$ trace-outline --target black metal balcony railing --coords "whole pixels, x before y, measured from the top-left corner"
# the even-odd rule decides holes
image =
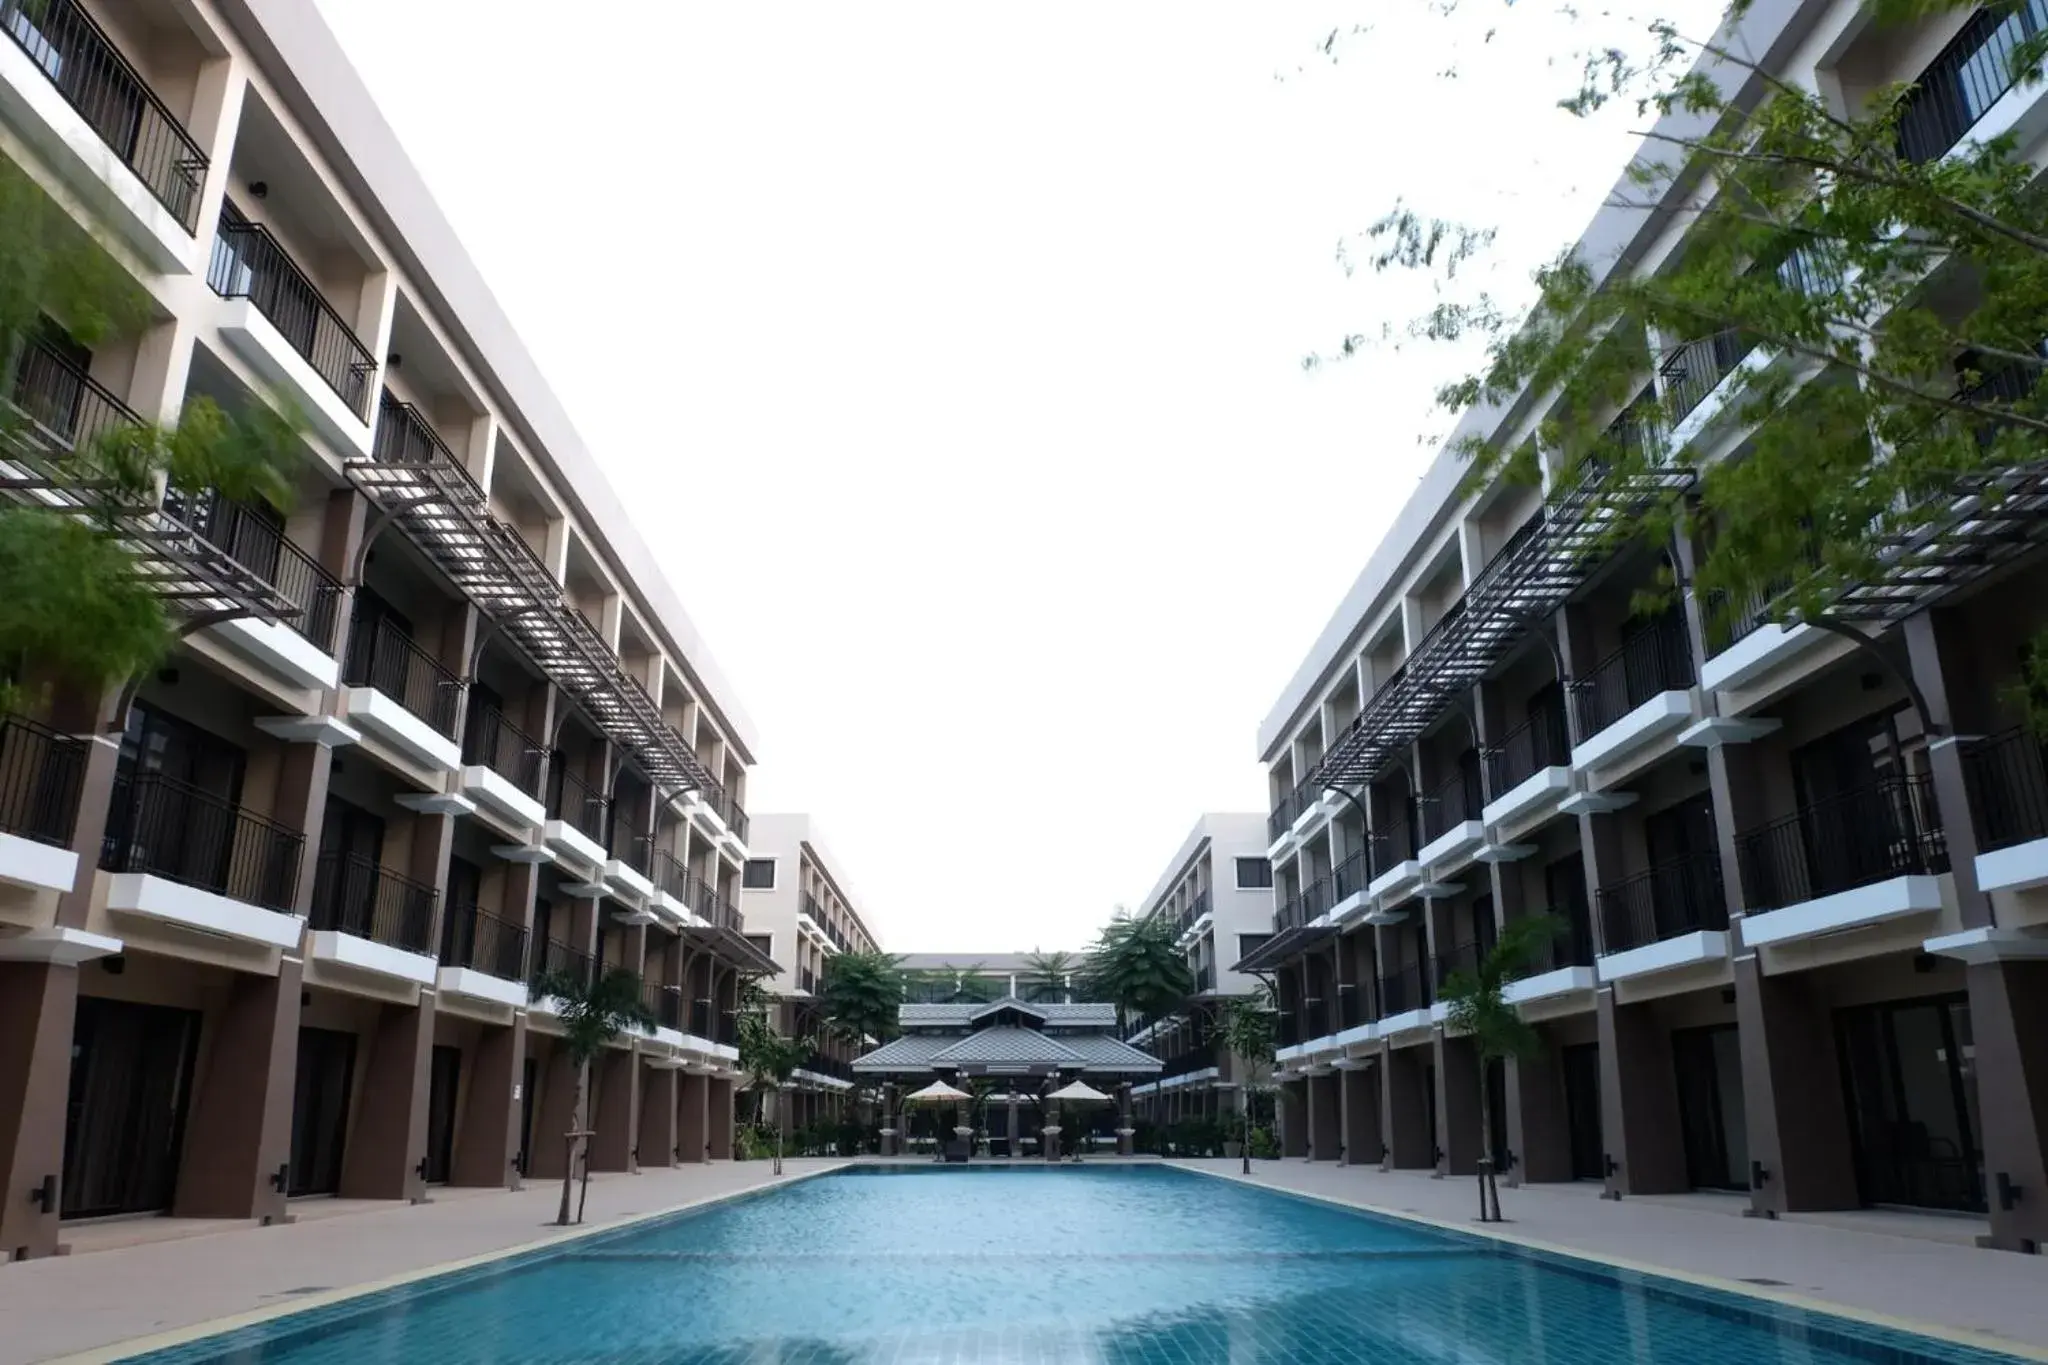
[[[1309,998],[1302,1002],[1299,1013],[1302,1035],[1306,1040],[1324,1037],[1331,1033],[1329,1009],[1326,1002],[1319,998]]]
[[[1709,593],[1702,599],[1706,610],[1706,646],[1710,656],[1717,655],[1755,632],[1770,622],[1773,603],[1797,584],[1792,577],[1756,588],[1737,602],[1722,592]],[[1821,548],[1817,541],[1804,546],[1801,557],[1811,571],[1818,572],[1824,566]]]
[[[1304,1041],[1298,1013],[1293,1010],[1283,1008],[1276,1011],[1275,1024],[1276,1043],[1283,1047],[1294,1046]]]
[[[606,846],[611,858],[623,862],[632,869],[651,879],[653,866],[653,839],[651,834],[636,831],[622,821],[614,820]]]
[[[1491,796],[1499,798],[1543,769],[1569,763],[1570,746],[1563,709],[1546,706],[1536,711],[1520,726],[1508,733],[1497,746],[1489,749],[1486,755]]]
[[[1215,967],[1205,963],[1196,969],[1193,975],[1194,995],[1206,995],[1214,992],[1216,985]]]
[[[1979,741],[1964,752],[1963,765],[1980,851],[1991,852],[2048,836],[2048,751],[2036,735],[2022,727]]]
[[[1402,862],[1414,859],[1417,853],[1417,843],[1406,818],[1397,818],[1390,821],[1382,828],[1376,829],[1370,837],[1369,844],[1374,875],[1380,875]]]
[[[1704,851],[1668,860],[1632,877],[1599,889],[1598,899],[1604,936],[1604,951],[1612,954],[1702,930],[1726,930],[1728,921],[1718,852]]]
[[[715,1040],[716,1024],[713,1001],[703,998],[699,998],[690,1002],[689,1025],[686,1031],[696,1037]]]
[[[87,739],[66,735],[23,717],[0,714],[0,832],[63,847],[72,838],[90,746]]]
[[[25,337],[8,391],[13,403],[23,414],[72,451],[87,451],[102,435],[141,426],[141,418],[44,338],[33,334]]]
[[[744,844],[747,840],[749,829],[748,817],[737,801],[724,787],[714,783],[707,786],[700,794],[701,798],[719,817],[730,831]]]
[[[1515,974],[1518,978],[1538,975],[1572,966],[1589,967],[1594,963],[1595,951],[1589,916],[1582,909],[1575,914],[1570,908],[1554,908],[1534,913],[1546,913],[1556,922],[1559,932],[1538,942],[1522,969]]]
[[[1428,1007],[1434,1000],[1432,975],[1423,963],[1416,962],[1379,977],[1379,1012],[1382,1019]]]
[[[225,204],[209,267],[208,284],[222,298],[247,298],[332,389],[354,415],[366,422],[369,418],[369,396],[377,366],[374,357],[269,231],[245,219],[231,204]]]
[[[808,893],[803,894],[803,909],[838,952],[851,951],[845,935],[835,926],[829,913]]]
[[[1432,982],[1435,992],[1439,995],[1452,976],[1462,973],[1469,978],[1477,975],[1481,954],[1480,946],[1475,942],[1465,942],[1434,956]]]
[[[1466,821],[1479,819],[1484,803],[1483,794],[1480,789],[1477,767],[1470,769],[1462,769],[1423,797],[1419,804],[1424,844],[1432,842]]]
[[[453,739],[462,685],[458,678],[388,618],[356,612],[352,625],[344,666],[344,681],[348,686],[369,686],[388,696],[439,733]]]
[[[814,1074],[850,1082],[853,1077],[850,1063],[814,1048],[806,1057],[802,1069]]]
[[[797,981],[800,990],[807,994],[815,993],[818,982],[815,974],[808,968],[799,968],[797,975]]]
[[[538,945],[529,981],[529,998],[535,998],[533,987],[546,975],[568,975],[574,979],[586,982],[591,981],[596,962],[591,954],[576,950],[562,940],[551,938]]]
[[[642,999],[645,1007],[658,1026],[680,1031],[682,1026],[682,992],[680,987],[648,982],[643,985]]]
[[[1671,424],[1679,423],[1703,402],[1755,347],[1754,336],[1731,329],[1675,346],[1666,353],[1659,365],[1664,401]]]
[[[1269,819],[1269,840],[1276,840],[1289,829],[1313,801],[1320,799],[1321,787],[1317,774],[1312,770],[1308,777],[1279,799]]]
[[[1668,613],[1638,632],[1622,646],[1573,683],[1572,696],[1580,741],[1590,739],[1663,691],[1690,688],[1696,676],[1683,618]]]
[[[1303,894],[1298,893],[1281,903],[1275,915],[1276,929],[1285,930],[1304,926],[1311,917],[1304,913],[1305,901]]]
[[[1366,847],[1361,845],[1336,864],[1330,875],[1331,906],[1365,890],[1372,879],[1372,864]]]
[[[689,873],[683,864],[669,850],[657,850],[654,857],[654,870],[652,876],[658,889],[686,905],[689,899]]]
[[[196,232],[198,204],[209,159],[101,28],[74,0],[0,0],[0,29],[42,71],[70,105],[188,233]]]
[[[373,436],[372,457],[381,463],[404,464],[431,464],[442,462],[461,468],[464,462],[457,459],[426,418],[414,405],[404,402],[385,389],[380,398],[377,423]]]
[[[526,927],[480,908],[473,903],[458,903],[449,905],[444,918],[439,959],[443,966],[472,969],[503,980],[518,981],[526,979]]]
[[[314,929],[336,931],[415,953],[430,951],[437,894],[434,887],[391,872],[364,856],[327,852],[319,856],[310,924]]]
[[[194,494],[171,488],[165,493],[165,511],[274,587],[300,610],[287,624],[324,652],[333,653],[344,587],[339,579],[286,537],[282,529],[252,509],[207,488]]]
[[[738,931],[741,926],[739,912],[706,881],[686,868],[683,873],[686,893],[684,899],[689,908],[699,916],[717,927]]]
[[[552,785],[547,813],[549,818],[563,821],[593,840],[602,843],[605,839],[610,803],[576,776],[558,754],[552,766]]]
[[[1771,910],[1905,875],[1934,875],[1949,870],[1947,848],[1929,777],[1892,777],[1805,806],[1793,814],[1741,835],[1736,842],[1746,908],[1754,912]]]
[[[463,757],[465,764],[485,766],[515,785],[520,791],[537,798],[540,794],[545,750],[541,743],[507,720],[496,707],[482,706],[474,709],[464,730]]]
[[[299,832],[238,806],[220,796],[157,773],[125,773],[115,779],[100,867],[111,872],[155,875],[258,906],[291,914],[304,840]]]
[[[1337,988],[1338,1026],[1342,1031],[1356,1028],[1373,1021],[1370,1012],[1370,991],[1359,983],[1340,983]]]
[[[2016,7],[1990,6],[1976,13],[1924,71],[1901,102],[1897,130],[1900,155],[1911,162],[1928,162],[1947,154],[2014,83],[2013,56],[2021,44],[2048,27],[2048,0],[2026,0]]]

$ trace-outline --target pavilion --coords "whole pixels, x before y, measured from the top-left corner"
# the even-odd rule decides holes
[[[1158,1059],[1118,1039],[1115,1007],[1105,1003],[1038,1003],[1007,997],[993,1002],[903,1004],[899,1011],[900,1036],[853,1061],[855,1075],[882,1083],[884,1096],[883,1154],[897,1150],[900,1127],[919,1117],[899,1115],[899,1097],[938,1079],[974,1094],[990,1144],[1010,1157],[1041,1144],[1050,1113],[1044,1097],[1077,1079],[1114,1098],[1119,1153],[1130,1151],[1129,1090],[1133,1082],[1157,1077],[1162,1066]],[[1069,1111],[1064,1117],[1098,1128],[1109,1122],[1107,1114]],[[936,1112],[929,1120],[936,1136],[944,1137]],[[988,1123],[989,1110],[1005,1110],[1001,1119]]]

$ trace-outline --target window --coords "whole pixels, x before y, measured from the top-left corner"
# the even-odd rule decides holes
[[[1236,889],[1270,889],[1273,885],[1271,864],[1265,857],[1239,857],[1235,859],[1236,869]]]
[[[766,934],[748,934],[744,936],[751,945],[756,948],[765,956],[772,957],[772,935]],[[772,860],[764,860],[769,862],[772,868]]]
[[[743,889],[766,890],[774,889],[776,884],[775,869],[775,860],[771,858],[746,860],[743,878]]]
[[[1274,936],[1270,933],[1238,934],[1238,960],[1241,961],[1266,944]]]

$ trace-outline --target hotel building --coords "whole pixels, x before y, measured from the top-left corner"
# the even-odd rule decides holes
[[[1294,1156],[1465,1174],[1480,1158],[1479,1093],[1486,1084],[1510,1182],[1597,1181],[1614,1197],[1706,1189],[1738,1191],[1757,1215],[1884,1205],[1972,1216],[1987,1245],[2034,1250],[2048,1230],[2048,790],[2041,749],[2009,702],[2023,643],[2048,617],[2037,474],[1989,516],[1979,502],[1929,510],[1930,539],[1833,611],[1844,630],[1743,621],[1715,630],[1690,593],[1654,620],[1632,611],[1631,597],[1665,567],[1683,584],[1692,547],[1645,545],[1590,563],[1588,510],[1568,494],[1497,485],[1467,495],[1464,460],[1450,446],[1435,460],[1259,732],[1270,783],[1276,936],[1238,965],[1273,975],[1283,1011],[1283,1145]],[[2043,90],[2009,87],[2002,55],[2041,22],[2033,10],[1945,14],[1882,30],[1848,0],[1759,0],[1727,43],[1846,110],[1892,82],[1917,83],[1900,125],[1907,156],[1944,157],[1964,138],[2012,132],[2037,166],[2043,160]],[[1543,1035],[1541,1055],[1481,1072],[1471,1041],[1446,1032],[1440,983],[1487,951],[1503,922],[1544,909],[1564,927],[1542,962],[1508,992]],[[1657,337],[1641,373],[1677,426],[1664,435],[1695,466],[1739,456],[1748,438],[1725,380],[1736,368],[1790,363],[1733,335]],[[1597,216],[1581,244],[1587,259],[1648,273],[1672,256],[1683,214],[1611,208]],[[1459,432],[1518,444],[1544,414],[1536,394],[1467,416]],[[1938,275],[1928,286],[1967,309],[1972,281]],[[1761,78],[1723,70],[1745,99],[1761,94]],[[1802,382],[1857,381],[1818,369]]]
[[[528,990],[536,973],[624,969],[640,978],[653,1025],[620,1039],[593,1068],[591,1167],[612,1172],[730,1155],[738,980],[776,968],[741,932],[752,731],[649,551],[309,0],[0,0],[0,154],[85,225],[151,301],[145,326],[85,348],[55,315],[0,381],[21,422],[0,461],[0,493],[16,504],[67,505],[63,457],[111,426],[171,421],[200,394],[231,408],[275,396],[307,417],[294,508],[285,515],[190,489],[130,516],[121,528],[182,626],[175,656],[132,687],[97,696],[60,692],[0,724],[0,1251],[13,1259],[57,1251],[68,1222],[141,1213],[278,1222],[309,1196],[421,1200],[433,1185],[507,1186],[561,1175],[575,1083],[549,997]]]

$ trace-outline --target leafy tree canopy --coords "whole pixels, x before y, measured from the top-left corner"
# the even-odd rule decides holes
[[[905,984],[899,957],[877,951],[835,954],[826,960],[823,979],[818,991],[821,1014],[829,1027],[840,1036],[858,1045],[865,1036],[882,1042],[897,1032],[899,1011],[905,997]]]
[[[1091,1000],[1111,1002],[1117,1009],[1120,1025],[1127,1025],[1131,1018],[1157,1017],[1178,1007],[1194,990],[1193,974],[1168,925],[1161,917],[1135,917],[1120,908],[1085,957],[1081,973],[1083,993]]]

